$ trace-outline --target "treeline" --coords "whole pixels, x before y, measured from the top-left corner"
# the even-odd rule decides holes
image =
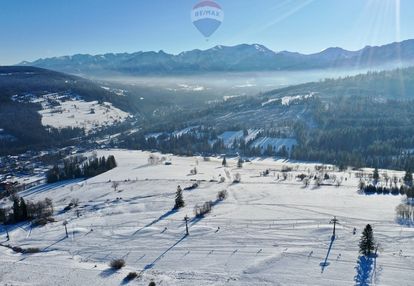
[[[16,195],[12,197],[13,203],[12,208],[0,208],[0,223],[5,224],[12,224],[22,222],[29,220],[33,220],[37,224],[45,224],[49,218],[53,215],[54,208],[53,207],[53,203],[51,199],[47,198],[43,200],[35,202],[28,201],[26,202],[22,197],[20,198]]]
[[[63,161],[63,166],[56,165],[48,171],[46,175],[48,183],[52,183],[64,180],[80,178],[88,178],[93,177],[108,171],[118,166],[117,165],[114,155],[109,155],[108,158],[103,157],[86,159],[86,161],[84,157],[72,157]]]
[[[361,191],[365,194],[369,195],[378,194],[378,195],[382,194],[386,195],[390,194],[395,195],[403,195],[407,193],[408,189],[403,186],[399,187],[401,188],[395,187],[389,187],[391,188],[386,187],[370,185],[366,185],[368,186],[364,186]]]
[[[174,153],[174,154],[191,156],[196,153],[209,154],[219,154],[224,152],[225,148],[223,141],[219,139],[212,141],[212,138],[218,138],[208,133],[189,132],[180,136],[160,135],[158,138],[152,137],[147,138],[142,134],[134,136],[129,136],[121,145],[122,147],[145,150],[157,150],[166,153]]]
[[[230,146],[226,146],[223,141],[217,135],[226,130],[217,130],[213,128],[203,128],[199,127],[178,136],[174,135],[170,135],[172,131],[156,135],[146,137],[143,133],[129,136],[121,143],[121,147],[133,149],[148,150],[156,150],[165,153],[170,153],[189,156],[196,154],[210,155],[227,153],[232,154],[238,153],[247,156],[270,156],[289,157],[289,152],[284,146],[278,150],[269,145],[265,148],[251,146],[252,141],[246,142],[243,138],[235,139]],[[271,134],[274,135],[282,135],[282,133],[261,132],[259,135],[267,136]],[[240,127],[229,127],[229,130],[240,130]],[[243,130],[245,137],[247,134],[247,129]]]

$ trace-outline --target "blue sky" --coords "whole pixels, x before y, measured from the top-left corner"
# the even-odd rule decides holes
[[[217,0],[224,10],[225,16],[223,24],[208,41],[191,24],[190,13],[197,0],[0,0],[0,64],[14,64],[24,60],[33,60],[38,58],[83,53],[97,54],[109,52],[128,52],[158,50],[174,53],[197,48],[204,49],[217,45],[234,45],[242,43],[259,43],[277,51],[286,50],[307,53],[317,52],[333,45],[353,50],[369,45],[379,45],[399,40],[414,38],[414,0]]]

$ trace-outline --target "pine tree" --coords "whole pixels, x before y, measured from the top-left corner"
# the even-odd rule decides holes
[[[237,165],[238,168],[242,168],[243,166],[243,159],[242,161],[241,157],[239,157]]]
[[[23,221],[28,219],[28,215],[27,206],[23,198],[21,198],[20,201],[20,206],[21,220],[23,220]]]
[[[21,214],[19,202],[18,198],[14,198],[13,203],[13,218],[15,223],[19,222],[21,217]]]
[[[58,166],[55,165],[52,169],[48,171],[46,175],[48,184],[49,183],[53,183],[59,181],[60,177],[59,179],[60,172]]]
[[[375,243],[372,228],[369,223],[365,228],[362,234],[359,245],[360,250],[359,252],[365,256],[369,256],[371,254],[375,247]]]
[[[106,165],[107,163],[107,169],[109,170],[114,168],[117,167],[117,164],[114,156],[112,155],[110,155],[107,160]]]
[[[373,177],[375,184],[378,183],[379,179],[379,173],[378,168],[375,168],[374,172],[373,173]]]
[[[181,208],[185,206],[185,203],[183,197],[182,190],[180,186],[177,187],[175,202],[174,209],[176,210]]]
[[[411,170],[408,169],[408,171],[407,169],[404,177],[404,183],[409,186],[412,186],[413,184],[413,176]]]
[[[228,166],[227,165],[226,157],[224,157],[222,162],[222,166],[224,167]]]

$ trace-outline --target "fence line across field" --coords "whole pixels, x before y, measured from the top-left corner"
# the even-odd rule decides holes
[[[191,221],[190,219],[189,228],[206,227],[216,227],[220,226],[223,230],[240,229],[240,226],[244,226],[251,229],[260,230],[272,229],[295,230],[300,230],[304,228],[311,228],[315,229],[324,228],[332,228],[332,225],[329,224],[329,220],[325,218],[316,220],[312,219],[306,219],[264,220],[237,220],[218,218],[205,218],[192,225]],[[72,223],[68,224],[68,228],[71,232],[72,229],[81,228],[89,229],[98,231],[101,230],[108,230],[112,231],[121,230],[132,230],[149,228],[160,228],[183,229],[185,222],[183,219],[164,219],[152,225],[137,223],[125,223],[112,225],[110,224],[92,224]],[[337,228],[339,229],[352,230],[358,222],[365,223],[366,221],[361,219],[356,221],[354,219],[352,222],[344,221]],[[385,226],[395,223],[394,221],[385,222],[381,220],[379,225],[372,223],[378,227]],[[51,225],[42,230],[56,230]]]

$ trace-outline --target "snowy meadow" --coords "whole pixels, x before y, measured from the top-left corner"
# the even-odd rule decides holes
[[[137,151],[109,150],[99,152],[99,156],[115,155],[118,167],[88,180],[74,180],[39,186],[19,193],[27,201],[36,201],[48,198],[53,200],[55,221],[42,227],[34,227],[28,222],[8,227],[11,241],[7,241],[5,228],[0,230],[0,242],[5,245],[40,249],[36,254],[23,254],[6,247],[0,247],[0,280],[3,285],[147,285],[153,280],[157,285],[412,285],[414,261],[414,230],[409,222],[400,220],[395,210],[398,206],[406,203],[405,195],[379,194],[366,195],[358,191],[361,177],[368,183],[373,170],[339,171],[332,166],[267,159],[257,159],[239,164],[237,159],[227,158],[227,166],[223,166],[222,158],[182,157]],[[358,246],[362,231],[367,224],[372,225],[377,246],[377,256],[360,257]],[[182,190],[185,207],[173,209],[178,185]],[[211,211],[202,216],[196,216],[193,209],[210,201]],[[123,259],[126,265],[117,271],[108,265],[115,259]],[[404,173],[380,170],[381,174],[402,178]],[[124,279],[129,272],[136,272],[139,276],[131,281]],[[338,221],[334,238],[331,220],[335,217]],[[76,206],[63,210],[72,201],[77,201]],[[186,215],[190,234],[186,236]],[[226,196],[218,197],[218,193],[225,190]],[[4,199],[2,205],[11,204]],[[64,221],[68,232],[66,237]]]

